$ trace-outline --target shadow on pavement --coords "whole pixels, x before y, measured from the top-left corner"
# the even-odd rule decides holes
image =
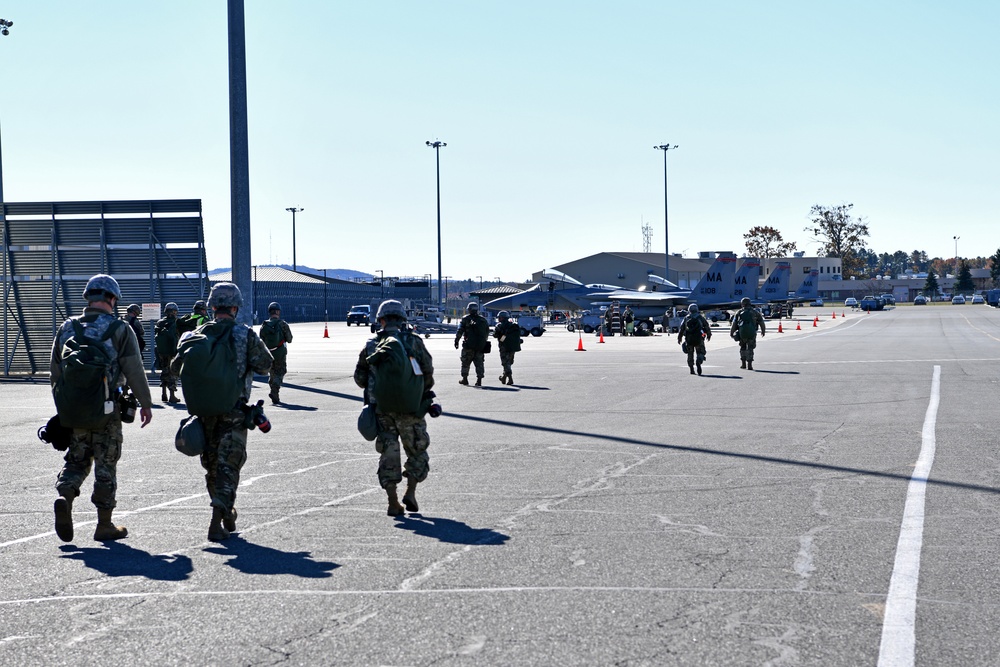
[[[551,390],[547,387],[533,386],[528,385],[524,385],[515,383],[514,385],[510,385],[510,388],[522,390],[528,390],[547,391]]]
[[[757,373],[772,374],[779,374],[796,375],[801,374],[797,371],[786,371],[764,370],[755,370],[751,372]]]
[[[120,541],[107,542],[101,547],[79,547],[68,545],[61,546],[62,558],[80,560],[86,566],[112,577],[123,576],[139,576],[154,580],[169,581],[182,581],[187,579],[194,569],[190,557],[182,555],[154,555],[132,547]]]
[[[268,406],[268,410],[282,409],[290,411],[315,411],[319,408],[312,406],[306,406],[295,404],[291,404],[284,402],[279,403],[281,404]]]
[[[226,561],[226,564],[246,574],[273,575],[288,574],[306,578],[322,578],[331,577],[331,571],[341,566],[332,562],[314,561],[309,551],[287,552],[251,543],[236,534],[212,548],[205,549],[206,552],[233,557]]]
[[[713,374],[705,374],[701,377],[709,378],[722,379],[743,379],[742,376],[729,375]]]
[[[403,515],[395,518],[397,528],[408,530],[420,536],[431,537],[446,543],[474,545],[489,545],[502,544],[508,540],[508,536],[488,528],[473,528],[460,521],[436,517],[427,517],[420,514]]]

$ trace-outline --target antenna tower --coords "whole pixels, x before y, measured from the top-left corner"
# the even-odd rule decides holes
[[[643,245],[643,253],[649,253],[651,249],[652,227],[647,223],[643,223],[642,227]]]

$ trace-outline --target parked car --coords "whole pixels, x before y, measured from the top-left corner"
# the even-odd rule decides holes
[[[844,304],[845,307],[849,307],[856,308],[859,302],[855,297],[846,297]]]
[[[976,294],[972,296],[971,304],[983,304],[986,302],[985,301],[984,297],[980,294]]]
[[[356,305],[351,307],[351,308],[347,315],[346,322],[349,327],[352,323],[358,326],[366,325],[370,325],[371,307],[368,305]]]
[[[824,306],[824,302],[822,298],[818,296],[815,300],[811,301],[808,305],[811,307],[822,307]]]
[[[890,293],[880,294],[879,297],[883,302],[887,306],[892,305],[894,306],[896,302],[894,295]]]
[[[928,300],[926,296],[921,295],[915,297],[913,304],[916,305],[927,305]]]
[[[966,303],[966,298],[962,295],[956,295],[952,297],[951,302],[954,305],[961,305]]]

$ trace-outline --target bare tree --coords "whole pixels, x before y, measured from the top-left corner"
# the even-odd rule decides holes
[[[786,257],[796,250],[796,242],[785,242],[779,230],[769,226],[755,226],[744,235],[747,251],[750,256],[762,259],[777,257]]]
[[[812,225],[804,228],[823,244],[823,249],[827,257],[837,257],[842,259],[842,270],[845,277],[858,274],[861,264],[858,251],[864,248],[864,238],[869,236],[868,226],[862,218],[855,218],[850,214],[854,204],[844,204],[833,207],[814,205],[811,209],[810,214]]]

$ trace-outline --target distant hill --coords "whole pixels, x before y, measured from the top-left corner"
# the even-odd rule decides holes
[[[374,279],[373,274],[346,269],[326,269],[326,277],[351,281],[357,278],[362,278],[368,280]],[[316,269],[304,266],[299,266],[298,271],[302,273],[311,274],[323,277],[324,269]],[[216,274],[231,271],[230,267],[211,269],[208,273],[211,276]],[[293,270],[292,265],[282,264],[280,265],[265,265],[268,266],[275,266],[289,270]]]

